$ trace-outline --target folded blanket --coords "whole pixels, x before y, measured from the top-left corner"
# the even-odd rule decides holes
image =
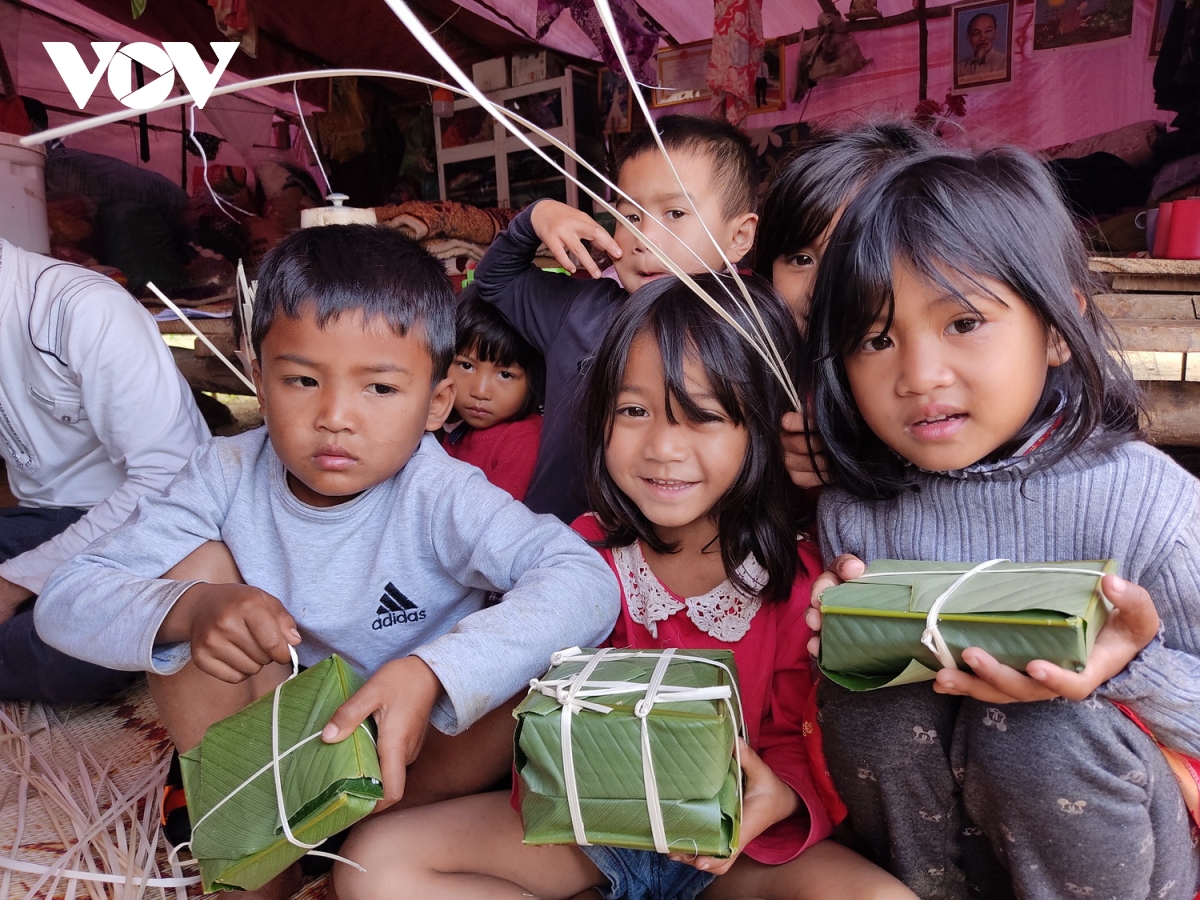
[[[451,201],[410,201],[403,204],[377,207],[376,212],[378,221],[415,239],[452,238],[483,245],[490,244],[515,216],[517,210],[492,208],[484,209]]]

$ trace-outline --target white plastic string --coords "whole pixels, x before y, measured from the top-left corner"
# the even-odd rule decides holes
[[[590,846],[583,821],[575,772],[571,731],[572,718],[576,711],[573,702],[575,693],[586,683],[587,679],[609,652],[606,648],[596,653],[585,665],[578,677],[568,690],[561,712],[560,741],[564,770],[564,775],[569,811],[576,843],[581,846]]]
[[[532,679],[529,689],[554,698],[562,705],[560,735],[565,789],[575,842],[582,846],[589,846],[580,804],[571,737],[572,717],[584,708],[608,714],[614,707],[587,702],[580,697],[638,693],[645,694],[635,705],[633,714],[642,720],[641,741],[644,783],[652,834],[658,853],[669,852],[649,742],[648,717],[656,704],[702,700],[718,700],[723,702],[740,736],[745,738],[747,732],[736,682],[727,665],[716,660],[681,653],[672,648],[661,651],[632,650],[626,651],[604,648],[593,654],[578,673],[555,679]],[[729,684],[699,688],[662,684],[671,660],[702,663],[722,669],[728,676]],[[621,660],[647,657],[658,657],[648,684],[633,682],[592,681],[591,676],[601,660]],[[551,669],[583,653],[579,647],[573,647],[552,654]],[[736,786],[740,820],[745,802],[740,777]],[[735,742],[734,755],[739,773],[741,769],[740,743]]]
[[[366,869],[354,861],[338,855],[317,850],[325,840],[312,844],[307,844],[296,838],[290,827],[283,794],[280,764],[290,754],[321,736],[322,731],[314,732],[283,751],[279,750],[279,724],[278,720],[280,697],[283,686],[297,676],[299,669],[298,657],[294,647],[288,646],[292,664],[292,673],[286,680],[276,687],[273,694],[271,727],[272,759],[247,778],[213,806],[192,827],[193,840],[175,847],[175,852],[191,845],[200,826],[221,807],[251,783],[269,770],[273,772],[278,815],[283,833],[289,843],[305,850],[307,855],[321,856],[350,866],[365,874]],[[364,721],[359,727],[364,729],[374,743],[374,739]]]
[[[247,386],[252,393],[257,393],[257,388],[212,342],[207,336],[202,333],[180,309],[177,305],[158,289],[152,282],[148,282],[147,286],[165,306],[172,310],[181,321],[215,354],[217,358]]]
[[[961,572],[956,580],[933,601],[926,617],[926,627],[922,634],[921,643],[935,655],[942,667],[958,669],[957,662],[940,632],[938,625],[940,612],[952,594],[969,578],[999,563],[1010,562],[1002,557],[983,562]],[[1096,570],[1071,567],[1043,566],[1031,566],[992,571],[992,575],[1039,573],[1062,573],[1087,575],[1100,580],[1106,572]],[[955,574],[955,570],[926,570],[866,573],[853,580],[858,581],[874,578],[944,575]]]
[[[253,214],[219,197],[211,186],[208,175],[208,160],[202,143],[197,139],[195,132],[195,117],[197,106],[193,103],[189,110],[189,137],[196,148],[202,160],[202,175],[204,183],[213,201],[222,212],[233,221],[238,221],[228,210],[226,206],[251,217]]]
[[[11,873],[15,871],[40,876],[24,895],[26,899],[56,894],[60,881],[67,880],[67,897],[74,896],[80,884],[91,897],[99,897],[93,883],[124,885],[127,889],[152,887],[165,891],[171,888],[179,900],[186,899],[186,886],[200,882],[198,877],[182,876],[177,865],[172,865],[173,877],[158,877],[154,860],[160,831],[155,827],[154,804],[142,802],[147,796],[155,794],[167,767],[165,759],[145,772],[139,779],[120,788],[114,783],[110,766],[98,762],[86,744],[80,744],[51,710],[35,705],[26,710],[24,719],[15,710],[13,718],[0,706],[0,721],[7,732],[3,740],[14,742],[19,749],[11,762],[17,775],[17,818],[11,854],[22,845],[29,796],[40,796],[44,809],[66,850],[51,864],[40,864],[8,856],[0,857],[0,865],[6,870],[0,882],[4,897],[12,896]],[[69,774],[58,766],[52,744],[48,755],[32,742],[33,734],[52,731],[66,740],[75,753],[79,769],[78,794],[72,785]],[[97,852],[101,862],[125,870],[121,874],[98,871]],[[38,713],[44,720],[40,726],[28,720]],[[88,868],[76,868],[76,861]]]
[[[301,102],[298,93],[298,80],[293,80],[293,92],[300,122],[315,161],[326,185],[326,195],[333,193],[331,185],[314,142],[307,126]]]
[[[657,779],[653,764],[648,717],[654,706],[657,693],[675,652],[675,648],[666,648],[656,664],[646,688],[645,696],[635,704],[634,715],[641,720],[641,751],[647,810],[656,851],[662,855],[671,851],[666,836],[657,783]]]

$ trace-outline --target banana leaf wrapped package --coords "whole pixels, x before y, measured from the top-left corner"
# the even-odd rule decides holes
[[[726,858],[737,848],[741,814],[741,776],[736,737],[743,733],[734,659],[730,651],[678,650],[572,650],[555,653],[549,673],[531,683],[530,692],[516,709],[515,762],[526,844],[598,844],[666,852],[673,850]]]
[[[1083,670],[1097,634],[1107,619],[1109,607],[1099,585],[1104,574],[1116,571],[1114,561],[1023,563],[994,560],[979,564],[875,559],[862,577],[826,590],[821,599],[822,617],[820,667],[832,680],[851,690],[866,690],[933,679],[939,667],[963,667],[962,650],[977,646],[1004,664],[1023,671],[1028,663],[1039,658],[1075,671]]]
[[[179,757],[193,831],[190,850],[199,862],[204,891],[253,890],[264,885],[315,846],[369,814],[382,796],[381,774],[373,737],[365,725],[337,744],[325,744],[319,735],[335,711],[364,682],[340,657],[333,656],[287,680],[278,689],[209,728],[200,744]],[[280,809],[286,810],[286,829],[281,823]]]

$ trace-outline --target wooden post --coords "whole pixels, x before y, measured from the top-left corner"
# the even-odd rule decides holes
[[[916,7],[919,32],[919,102],[928,99],[928,34],[926,12],[927,5],[925,0],[916,0]]]

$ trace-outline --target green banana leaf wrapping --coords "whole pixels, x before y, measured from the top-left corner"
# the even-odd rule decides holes
[[[208,729],[200,745],[179,757],[193,831],[191,852],[199,862],[204,891],[252,890],[264,885],[307,852],[287,841],[280,824],[272,766],[272,696],[272,692]],[[317,737],[281,759],[280,772],[289,826],[298,840],[311,845],[341,831],[370,813],[382,795],[381,773],[373,738],[361,727],[342,742],[327,745]],[[364,682],[340,657],[332,656],[286,682],[280,692],[278,728],[280,753],[323,729],[334,712]],[[238,790],[257,771],[257,777]]]
[[[656,702],[647,717],[652,759],[666,836],[671,849],[727,858],[737,846],[740,817],[740,768],[733,754],[741,720],[733,655],[727,651],[678,650],[661,683],[682,688],[730,687],[730,699]],[[608,651],[615,658],[603,660],[588,679],[587,702],[612,709],[606,713],[584,707],[572,715],[571,744],[585,835],[590,843],[654,851],[643,769],[641,721],[634,713],[635,704],[646,695],[644,690],[604,693],[605,683],[647,685],[663,651],[640,651]],[[540,693],[538,684],[577,676],[596,650],[586,650],[553,666],[516,709],[515,762],[526,844],[576,844],[567,798],[562,747],[562,706],[557,698]]]
[[[1079,672],[1085,665],[1097,634],[1107,619],[1108,605],[1099,588],[1102,575],[1116,570],[1113,560],[1043,563],[998,563],[967,578],[952,593],[938,615],[938,628],[960,667],[967,668],[960,657],[963,650],[975,645],[1005,664],[1022,671],[1029,662],[1039,658]],[[820,669],[834,681],[851,690],[866,690],[932,679],[941,666],[935,655],[921,643],[928,611],[937,598],[975,564],[878,559],[867,568],[865,576],[826,590],[821,599],[822,616]],[[1083,575],[1058,569],[1088,569]]]

